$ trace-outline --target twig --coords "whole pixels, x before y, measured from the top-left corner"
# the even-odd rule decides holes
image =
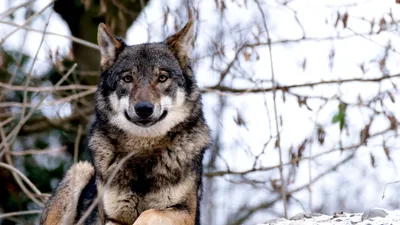
[[[43,103],[39,105],[44,106],[49,106],[59,104],[65,102],[69,102],[73,100],[78,99],[91,94],[95,93],[97,89],[98,88],[94,87],[92,88],[82,92],[62,98],[51,101],[47,103]],[[5,103],[0,103],[0,108],[3,107],[22,107],[25,105],[24,104],[16,102],[3,102]],[[29,104],[29,103],[24,106],[31,108],[34,108],[38,105],[36,104]]]
[[[13,156],[19,156],[34,155],[49,154],[54,153],[58,153],[62,152],[66,150],[66,146],[64,146],[60,148],[50,149],[45,149],[43,150],[39,149],[35,149],[25,150],[17,152],[13,151],[7,153]]]
[[[279,169],[280,179],[281,197],[283,202],[284,210],[284,218],[288,218],[287,206],[286,185],[285,178],[284,180],[283,168],[282,151],[280,143],[280,132],[279,128],[277,111],[276,98],[276,87],[275,78],[273,58],[272,51],[271,40],[269,31],[268,27],[266,23],[266,18],[264,14],[264,12],[259,1],[255,0],[255,1],[262,16],[263,20],[264,29],[266,30],[268,43],[269,54],[270,60],[270,65],[272,78],[272,82],[273,88],[272,86],[273,98],[274,112],[275,122],[275,126],[277,134],[276,146],[278,147],[279,155]]]
[[[41,206],[43,206],[43,204],[33,196],[20,179],[25,178],[24,180],[31,188],[36,194],[42,194],[26,177],[22,177],[20,173],[16,173],[20,176],[17,176],[15,171],[12,171],[12,174],[15,180],[23,191],[29,197],[36,203]],[[29,71],[27,74],[27,78],[25,82],[25,87],[28,87],[33,69],[39,52],[44,40],[45,35],[43,34],[37,50],[33,59],[33,61]],[[16,127],[21,127],[23,124],[25,114],[26,106],[28,99],[28,93],[25,88],[23,97],[23,106],[22,111],[20,115],[20,119]],[[11,152],[10,145],[13,142],[8,143],[9,140],[5,137],[3,126],[1,127],[1,134],[3,142],[6,146],[6,150],[2,151]],[[11,168],[13,165],[11,157],[7,154],[5,157],[6,161]],[[44,29],[44,33],[48,26],[52,14],[51,12],[47,20]],[[47,6],[37,13],[36,16],[42,13],[48,6],[52,5],[53,2]],[[35,17],[35,14],[28,19],[25,23],[28,23],[31,19]],[[13,34],[12,31],[7,37],[3,39],[3,43],[5,39]],[[17,31],[16,28],[15,32]]]
[[[242,216],[230,224],[231,225],[240,225],[249,218],[255,213],[259,210],[271,207],[281,199],[279,195],[273,199],[266,202],[263,202],[256,205],[252,207],[246,207],[247,211],[246,213],[241,212]],[[349,155],[349,156],[337,163],[314,178],[310,183],[314,183],[316,182],[328,174],[336,170],[341,166],[351,160],[355,156],[355,152]],[[309,183],[304,185],[303,185],[296,188],[292,190],[287,192],[288,197],[289,196],[306,188],[310,185]]]
[[[25,90],[29,92],[51,92],[60,91],[73,90],[77,90],[81,89],[85,90],[93,88],[97,88],[96,87],[95,85],[82,85],[78,84],[68,85],[56,87],[29,87],[14,85],[4,83],[0,82],[0,87],[9,90],[19,91],[23,91]]]
[[[0,167],[7,169],[20,176],[24,182],[33,190],[35,194],[40,195],[42,194],[36,187],[24,174],[14,167],[5,163],[1,162],[0,163]]]
[[[19,216],[26,215],[39,214],[43,211],[41,210],[27,210],[29,211],[25,211],[13,212],[0,214],[0,219],[3,219],[9,217]]]
[[[289,162],[283,163],[283,166],[287,166],[299,162],[303,160],[313,160],[320,157],[334,152],[341,151],[341,152],[356,149],[366,144],[366,143],[368,139],[365,139],[365,140],[357,144],[352,145],[345,147],[335,148],[322,152],[321,152],[309,157],[297,157],[290,160]],[[258,172],[267,171],[279,168],[280,164],[272,166],[266,167],[252,168],[247,170],[239,171],[233,171],[229,170],[223,171],[217,171],[205,173],[204,176],[209,177],[221,176],[230,175],[246,175],[253,172]],[[391,131],[390,127],[388,128],[370,135],[369,138],[371,138],[379,136]]]
[[[384,189],[382,195],[382,199],[384,199],[387,186],[390,185],[400,183],[400,181],[393,181],[395,182],[390,182],[385,184]]]
[[[339,80],[320,81],[318,82],[300,84],[286,85],[283,86],[277,85],[275,87],[261,88],[245,88],[247,89],[239,88],[234,88],[226,86],[220,85],[212,86],[203,88],[201,91],[203,93],[219,91],[229,93],[255,93],[270,92],[274,90],[279,90],[286,91],[293,88],[310,87],[312,87],[320,85],[335,84],[339,84],[351,82],[379,82],[388,79],[395,78],[399,78],[400,74],[394,74],[396,75],[384,76],[376,78],[365,79],[361,78],[354,78]]]
[[[24,3],[22,3],[14,7],[12,7],[8,9],[0,14],[0,18],[5,17],[11,14],[20,8],[27,6],[35,1],[36,0],[30,0],[32,1],[28,1]]]
[[[74,150],[74,157],[73,162],[76,163],[78,162],[79,147],[80,141],[82,134],[82,126],[80,123],[78,126],[77,136],[75,141]]]
[[[37,204],[42,207],[44,206],[42,202],[37,199],[25,186],[19,177],[17,175],[19,174],[12,171],[11,173],[19,187],[21,188],[22,192],[24,192],[31,200]],[[6,140],[5,132],[4,131],[3,127],[0,127],[0,134],[1,140],[3,140],[2,145],[4,142],[5,149],[4,151],[0,151],[0,158],[4,152],[11,152],[10,146]],[[5,157],[7,164],[6,165],[16,170],[12,165],[12,161],[9,155],[6,155]],[[33,188],[37,190],[35,186]]]
[[[72,36],[64,35],[52,32],[44,32],[44,34],[49,35],[57,36],[65,38],[71,40],[71,41],[94,49],[99,50],[99,46],[95,44],[79,38]],[[7,21],[0,21],[0,23],[5,24],[12,26],[18,27],[25,30],[39,33],[43,33],[43,31],[39,30],[23,25],[19,25],[15,23]]]
[[[34,18],[41,14],[55,2],[55,0],[53,0],[49,3],[43,8],[42,9],[31,16],[19,27],[18,27],[11,32],[3,38],[2,38],[0,42],[0,46],[12,35],[17,32],[20,28],[26,25],[31,22]]]
[[[18,69],[21,69],[21,66],[24,54],[22,53],[25,45],[28,34],[29,33],[25,31],[23,36],[23,40],[21,45],[20,46],[18,50],[19,54],[19,56],[16,64],[15,67],[14,71],[13,71],[9,80],[8,83],[10,86],[14,81],[14,80],[16,77]],[[7,92],[4,90],[0,92],[0,101],[2,100]]]
[[[25,117],[23,121],[16,126],[7,136],[6,142],[7,141],[11,142],[10,140],[17,135],[21,128],[23,124],[25,124],[28,120],[43,102],[48,95],[46,95],[34,106],[33,107]],[[76,69],[77,65],[76,62],[69,70],[55,85],[57,87],[68,78],[71,73]],[[0,145],[0,150],[4,149],[3,148],[3,143],[4,143],[3,141]]]

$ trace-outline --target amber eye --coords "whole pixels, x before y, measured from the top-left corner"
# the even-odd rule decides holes
[[[162,83],[166,81],[168,78],[168,76],[167,75],[161,74],[160,76],[159,74],[158,81]]]
[[[133,77],[129,75],[125,76],[121,79],[125,82],[128,83],[132,82]]]

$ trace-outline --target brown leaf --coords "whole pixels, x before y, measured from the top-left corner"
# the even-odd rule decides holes
[[[387,117],[390,123],[390,129],[396,132],[397,132],[398,126],[398,122],[397,118],[393,115],[387,115]]]
[[[305,71],[307,62],[307,60],[305,57],[302,63],[302,67],[303,71]]]
[[[371,152],[370,154],[371,166],[375,168],[375,158]]]
[[[379,62],[379,63],[381,70],[384,68],[385,68],[386,62],[386,57],[382,58]]]
[[[372,34],[373,32],[373,30],[375,25],[375,21],[373,18],[370,23],[370,32],[368,33]]]
[[[365,70],[365,64],[363,63],[359,65],[360,68],[363,73],[364,75],[366,71]]]
[[[318,142],[322,145],[324,142],[326,134],[322,127],[320,126],[318,126],[317,131],[317,136]]]
[[[278,148],[280,146],[280,142],[279,137],[278,137],[275,142],[275,148]]]
[[[275,191],[279,191],[280,189],[280,185],[278,184],[278,180],[276,179],[271,179],[270,182],[270,184],[273,190]]]
[[[388,92],[388,95],[389,97],[393,104],[394,102],[395,104],[395,99],[392,93],[390,92]]]
[[[286,91],[282,90],[282,97],[283,103],[286,103]]]
[[[382,17],[380,21],[379,22],[380,30],[382,30],[386,29],[386,20]]]
[[[342,22],[345,29],[347,27],[348,17],[348,13],[347,12],[343,15],[342,20]]]
[[[390,152],[389,148],[384,144],[383,147],[385,154],[386,155],[388,160],[391,161]]]
[[[307,97],[297,96],[297,100],[299,107],[302,107],[303,105],[310,111],[312,111],[312,109],[308,106],[307,101]]]
[[[361,130],[360,135],[360,143],[362,144],[366,144],[367,139],[370,137],[369,131],[370,125],[371,124],[368,124]]]
[[[168,20],[168,16],[170,12],[170,10],[168,6],[167,5],[166,10],[164,13],[164,26],[167,24]]]
[[[243,54],[245,61],[249,61],[251,56],[251,54],[247,52],[244,52]]]
[[[306,147],[306,145],[308,141],[308,139],[305,139],[299,147],[297,153],[297,158],[301,159],[304,151]],[[299,161],[298,162],[297,160],[296,165],[299,166]]]
[[[239,112],[238,110],[235,119],[234,117],[234,121],[237,125],[241,126],[245,126],[243,127],[247,128],[246,122],[242,116]]]
[[[337,17],[334,25],[335,29],[337,27],[340,20],[341,16],[339,12],[337,12]]]

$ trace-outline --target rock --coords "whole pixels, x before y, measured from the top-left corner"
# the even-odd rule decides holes
[[[332,215],[325,215],[317,213],[301,213],[297,214],[289,219],[282,219],[284,218],[269,220],[263,225],[400,225],[400,210],[386,210],[377,208],[373,208],[364,213],[353,213],[337,212]]]
[[[321,216],[324,214],[316,213],[309,213],[303,212],[305,213],[301,213],[294,215],[296,216],[291,217],[290,220],[298,220],[306,218],[309,218]]]
[[[372,209],[371,209],[364,213],[363,214],[361,217],[362,222],[363,221],[368,219],[377,217],[381,217],[383,218],[387,216],[388,214],[384,209],[374,208]]]
[[[268,220],[264,223],[267,225],[281,224],[282,223],[288,221],[287,219],[283,218],[277,218],[279,219],[274,219]]]

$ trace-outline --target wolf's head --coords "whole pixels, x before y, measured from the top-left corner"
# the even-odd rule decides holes
[[[98,30],[98,42],[100,47],[102,75],[96,97],[96,108],[98,117],[102,117],[119,128],[136,136],[148,137],[161,136],[190,116],[199,101],[199,93],[190,65],[190,55],[193,39],[193,24],[191,20],[182,30],[159,43],[150,43],[128,46],[119,38],[115,37],[104,24],[100,24]]]

